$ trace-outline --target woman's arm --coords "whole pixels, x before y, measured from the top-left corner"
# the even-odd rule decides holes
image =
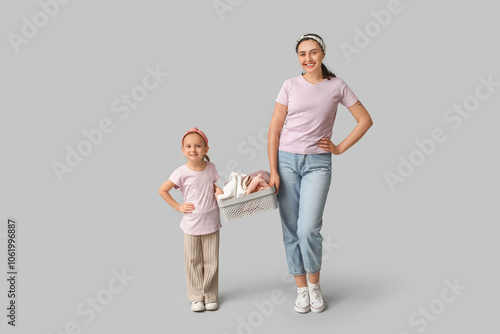
[[[276,194],[279,190],[279,184],[280,182],[277,167],[277,161],[279,142],[280,135],[284,122],[286,118],[287,112],[288,107],[276,102],[275,107],[270,124],[268,134],[268,152],[270,171],[270,179],[269,186],[276,186]]]
[[[183,203],[182,205],[173,199],[169,192],[175,185],[172,181],[168,180],[160,187],[159,192],[160,196],[170,205],[176,210],[180,212],[188,213],[192,212],[195,208],[193,204],[191,203]]]
[[[343,153],[361,139],[367,131],[373,124],[373,122],[368,112],[359,100],[353,105],[347,109],[351,112],[351,113],[357,122],[358,123],[352,131],[342,142],[337,145],[333,144],[329,138],[322,138],[319,142],[319,147],[333,154],[338,155]]]

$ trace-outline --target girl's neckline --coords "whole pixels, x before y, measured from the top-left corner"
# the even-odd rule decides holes
[[[208,162],[205,161],[205,167],[204,169],[199,171],[197,170],[195,170],[191,168],[186,164],[185,165],[190,171],[197,172],[202,172],[206,170],[208,166]]]
[[[321,84],[328,80],[329,79],[324,79],[324,80],[317,83],[313,83],[304,78],[303,74],[302,76],[301,74],[302,79],[306,82],[312,85],[316,86]]]

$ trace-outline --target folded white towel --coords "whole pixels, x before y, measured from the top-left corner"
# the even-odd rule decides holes
[[[224,194],[218,195],[218,200],[225,200],[235,198],[241,196],[246,195],[246,191],[242,185],[242,181],[246,174],[232,172],[229,177],[229,180],[223,189]]]

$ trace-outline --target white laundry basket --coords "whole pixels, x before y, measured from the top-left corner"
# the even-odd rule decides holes
[[[226,221],[232,221],[241,218],[250,216],[264,212],[273,210],[278,208],[278,206],[275,186],[253,193],[235,198],[221,201],[217,201],[222,215]]]

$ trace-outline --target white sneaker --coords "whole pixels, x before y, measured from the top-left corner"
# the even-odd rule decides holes
[[[313,284],[308,282],[310,301],[310,303],[311,311],[317,313],[322,312],[325,308],[325,304],[321,290],[319,282],[317,284]]]
[[[298,295],[296,300],[294,306],[295,311],[301,313],[306,313],[310,311],[310,305],[308,287],[299,287],[301,288],[297,288],[297,291]]]
[[[205,304],[205,309],[208,311],[214,311],[218,309],[218,303],[216,302],[213,302]]]
[[[194,312],[198,312],[203,311],[205,310],[205,306],[203,302],[199,301],[193,301],[191,305],[191,310]]]

